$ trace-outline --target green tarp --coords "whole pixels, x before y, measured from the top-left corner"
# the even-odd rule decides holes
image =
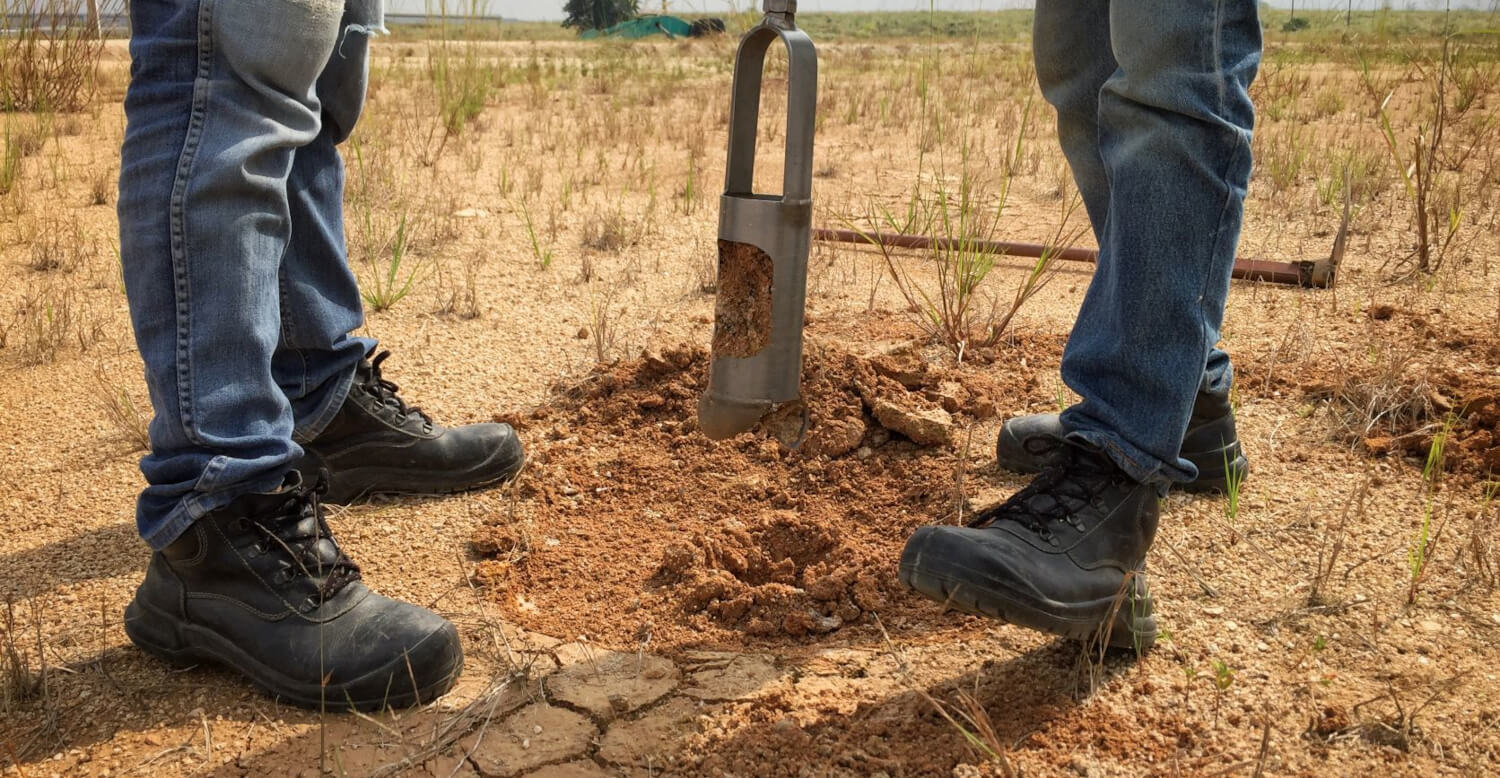
[[[587,39],[602,37],[615,37],[631,39],[637,39],[659,34],[664,34],[672,38],[689,36],[692,31],[692,24],[682,19],[671,16],[644,16],[625,22],[604,30],[586,30],[581,37]]]

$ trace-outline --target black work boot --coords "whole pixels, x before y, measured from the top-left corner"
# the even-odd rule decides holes
[[[359,568],[343,554],[329,533],[316,487],[309,487],[294,470],[278,493],[248,495],[201,518],[167,548],[154,554],[145,578],[125,612],[125,633],[141,649],[178,664],[213,662],[235,669],[276,697],[293,704],[313,708],[371,710],[406,707],[432,701],[448,691],[462,671],[463,655],[456,627],[432,611],[376,595],[361,582]]]
[[[1181,448],[1181,456],[1194,464],[1199,472],[1197,480],[1179,487],[1193,493],[1229,492],[1230,483],[1242,484],[1249,471],[1249,464],[1238,437],[1233,412],[1227,399],[1199,392]],[[997,442],[996,453],[998,464],[1005,469],[1022,474],[1038,473],[1054,462],[1063,450],[1065,434],[1058,414],[1041,414],[1010,419],[1003,426]]]
[[[321,469],[329,470],[328,502],[345,504],[373,494],[449,494],[503,483],[515,477],[524,463],[523,447],[510,425],[489,423],[449,428],[435,422],[417,407],[410,407],[398,396],[399,386],[382,378],[380,367],[391,352],[381,352],[373,361],[363,360],[358,367],[353,385],[337,415],[316,439],[304,445],[306,455],[297,467],[309,480]]]
[[[1008,501],[979,513],[968,527],[930,526],[917,530],[904,549],[899,572],[901,583],[922,595],[954,609],[1084,641],[1103,636],[1112,647],[1145,650],[1155,643],[1157,631],[1144,571],[1146,553],[1154,539],[1159,513],[1156,489],[1133,481],[1101,452],[1068,444],[1059,453],[1056,462]]]

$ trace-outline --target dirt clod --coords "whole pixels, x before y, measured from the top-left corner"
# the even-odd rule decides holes
[[[941,407],[924,408],[905,406],[885,400],[879,400],[874,408],[875,416],[885,427],[901,434],[922,445],[941,445],[951,441],[953,424],[951,414]]]

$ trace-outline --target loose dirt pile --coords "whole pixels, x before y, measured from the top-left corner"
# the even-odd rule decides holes
[[[1430,375],[1411,375],[1395,380],[1385,375],[1355,377],[1337,386],[1318,381],[1307,387],[1311,397],[1331,402],[1355,442],[1374,455],[1404,455],[1426,460],[1439,433],[1444,435],[1444,469],[1479,476],[1500,472],[1500,380],[1445,371]]]
[[[1026,369],[1006,371],[1012,386],[1002,386],[984,370],[937,368],[914,349],[865,357],[812,344],[808,350],[804,377],[805,431],[801,407],[781,409],[751,433],[718,445],[696,433],[696,403],[706,384],[710,356],[702,349],[677,348],[604,370],[580,385],[556,389],[554,400],[514,423],[526,431],[532,463],[518,484],[513,513],[492,519],[476,531],[472,545],[487,558],[478,573],[516,620],[540,632],[628,644],[651,639],[659,643],[710,644],[756,638],[808,638],[868,622],[870,613],[938,619],[940,613],[899,591],[895,569],[901,546],[914,528],[958,511],[956,485],[967,426],[996,415],[995,397],[1022,395],[1037,384]]]
[[[1348,360],[1332,375],[1322,364],[1305,367],[1300,387],[1309,399],[1329,405],[1338,435],[1372,454],[1408,456],[1425,462],[1438,435],[1444,435],[1444,471],[1479,477],[1500,472],[1500,374],[1495,374],[1494,363],[1500,356],[1500,344],[1473,337],[1457,337],[1428,322],[1425,317],[1386,305],[1373,307],[1368,316],[1387,330],[1381,333],[1386,350],[1361,353],[1358,360]]]

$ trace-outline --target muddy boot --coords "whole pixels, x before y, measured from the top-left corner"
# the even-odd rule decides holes
[[[373,494],[448,494],[500,484],[516,477],[525,459],[520,441],[510,425],[490,423],[448,428],[433,421],[418,408],[408,406],[398,395],[399,386],[382,378],[380,367],[390,352],[383,352],[370,361],[361,361],[349,394],[336,416],[317,438],[303,446],[307,454],[296,467],[310,480],[322,468],[329,472],[328,502],[345,504]]]
[[[1230,483],[1242,484],[1249,471],[1249,464],[1237,435],[1235,420],[1227,399],[1199,393],[1181,449],[1181,456],[1194,464],[1199,472],[1198,479],[1179,488],[1192,493],[1228,492]],[[996,446],[997,463],[1003,468],[1021,474],[1038,473],[1057,460],[1064,449],[1065,432],[1061,426],[1058,414],[1041,414],[1010,419],[1003,425]]]
[[[316,488],[305,485],[294,470],[279,493],[248,495],[197,520],[175,543],[154,554],[145,578],[125,613],[125,633],[141,649],[178,664],[212,662],[233,668],[280,700],[309,708],[371,711],[427,703],[448,692],[462,670],[463,656],[456,627],[432,611],[379,596],[361,583],[359,568],[339,549],[328,530]]]
[[[1067,444],[1058,454],[1058,461],[1006,502],[979,513],[968,527],[932,526],[919,529],[907,544],[900,563],[900,581],[915,592],[954,609],[1084,641],[1102,637],[1113,647],[1144,651],[1155,643],[1157,631],[1144,571],[1145,556],[1154,539],[1159,513],[1156,489],[1133,481],[1101,452]]]

